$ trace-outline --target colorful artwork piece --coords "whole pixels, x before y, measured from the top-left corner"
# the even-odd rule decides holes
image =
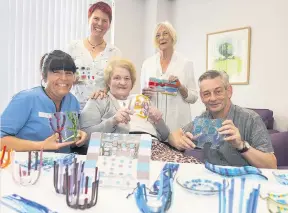
[[[70,207],[74,209],[82,209],[80,210],[88,209],[96,205],[98,200],[98,196],[99,176],[97,167],[94,168],[94,172],[91,176],[86,173],[84,169],[85,162],[79,161],[78,163],[75,157],[72,165],[65,165],[61,163],[54,162],[54,175],[53,182],[55,190],[58,193],[66,195],[66,204]]]
[[[8,167],[10,165],[11,161],[11,154],[12,150],[7,150],[7,148],[8,147],[4,146],[1,152],[0,157],[0,167],[1,169],[4,168]]]
[[[172,169],[168,168],[167,169],[166,171],[162,170],[159,181],[159,188],[157,192],[153,192],[149,194],[146,191],[146,185],[144,184],[137,183],[137,186],[135,194],[135,199],[138,209],[143,213],[155,213],[153,212],[162,213],[167,212],[170,208],[172,204],[173,196],[173,178]]]
[[[156,93],[157,92],[161,92],[163,94],[172,95],[176,96],[178,92],[178,87],[180,86],[180,82],[179,81],[171,82],[167,80],[155,78],[149,78],[149,82],[148,84],[150,88],[155,88]]]
[[[31,151],[27,152],[28,156],[28,160],[26,160],[22,161],[17,159],[17,153],[13,151],[12,169],[13,179],[16,183],[24,186],[31,185],[35,185],[38,181],[40,177],[42,169],[43,150],[42,152],[42,150],[39,152],[35,151]]]
[[[162,169],[160,173],[158,178],[157,179],[154,183],[152,187],[152,189],[150,193],[157,194],[160,189],[160,182],[161,182],[160,178],[162,173],[166,174],[167,175],[168,170],[171,171],[171,177],[173,181],[177,173],[179,168],[179,164],[177,163],[166,163]],[[165,177],[167,177],[166,175]]]
[[[129,109],[133,111],[136,115],[142,118],[147,119],[148,117],[150,103],[150,99],[146,96],[142,95],[137,95],[131,99],[131,103],[129,107]]]
[[[71,141],[76,141],[78,136],[79,125],[78,116],[78,112],[57,112],[50,114],[48,121],[49,119],[49,126],[50,126],[53,133],[58,133],[59,135],[59,143]]]
[[[279,183],[284,185],[288,185],[288,174],[284,174],[275,172],[272,172],[274,176]]]
[[[196,117],[193,122],[193,127],[192,134],[193,136],[197,136],[196,143],[195,143],[198,148],[203,148],[205,143],[211,143],[211,147],[209,148],[215,149],[219,147],[224,140],[224,135],[220,135],[217,130],[218,128],[222,127],[222,123],[224,121],[221,119],[211,119],[199,117]]]
[[[116,134],[110,133],[102,133],[94,132],[91,136],[87,153],[87,159],[85,165],[85,171],[87,171],[91,168],[98,166],[100,173],[100,177],[99,186],[112,186],[126,188],[130,188],[136,185],[139,181],[149,184],[150,164],[151,148],[152,140],[150,135],[143,134],[143,135]]]
[[[251,31],[250,27],[244,27],[240,28],[222,31],[207,34],[207,47],[206,66],[206,70],[212,70],[225,71],[229,76],[229,80],[231,84],[249,84],[250,64],[250,45]]]
[[[57,213],[57,212],[50,209],[49,208],[34,201],[27,199],[16,194],[12,194],[12,195],[3,196],[0,203],[1,203],[5,206],[19,213]]]
[[[255,167],[250,166],[236,167],[228,167],[215,165],[207,162],[205,162],[205,168],[213,172],[223,176],[233,177],[234,176],[253,175],[257,175],[263,178],[264,179],[268,180],[268,178],[262,174],[261,170]]]

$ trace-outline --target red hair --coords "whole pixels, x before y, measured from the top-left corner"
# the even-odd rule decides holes
[[[109,18],[109,22],[111,23],[112,19],[112,10],[110,6],[106,3],[101,1],[102,2],[98,2],[90,6],[89,10],[88,11],[88,19],[90,19],[90,16],[91,18],[93,12],[97,9],[102,11],[103,13],[107,14]]]

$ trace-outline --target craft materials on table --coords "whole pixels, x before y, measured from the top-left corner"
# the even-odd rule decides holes
[[[35,151],[31,151],[24,153],[28,155],[25,160],[20,160],[18,157],[18,153],[13,151],[12,156],[12,172],[13,180],[17,183],[24,186],[31,185],[33,185],[37,183],[40,177],[42,168],[42,164],[43,150],[39,151],[41,152]],[[28,164],[26,159],[27,159],[28,157]]]
[[[287,173],[277,172],[272,172],[274,176],[279,183],[283,185],[288,185],[288,175]]]
[[[178,176],[176,180],[178,184],[186,190],[192,193],[199,195],[215,195],[219,193],[219,190],[225,190],[229,187],[229,183],[228,180],[225,180],[225,188],[222,184],[222,182],[209,179],[202,179],[200,178],[192,179],[185,177]]]
[[[270,211],[268,212],[275,213],[273,212],[281,213],[288,212],[288,193],[274,193],[270,192],[264,195],[259,196],[263,199],[266,200],[268,210]]]
[[[217,148],[223,143],[224,139],[224,135],[220,135],[217,130],[218,129],[222,126],[223,119],[213,119],[198,117],[196,117],[193,122],[193,127],[192,134],[193,136],[197,136],[195,145],[199,148],[203,148],[205,143],[211,143],[211,147],[209,148],[215,149]]]
[[[78,116],[78,112],[57,112],[55,113],[50,113],[48,121],[49,121],[49,125],[53,133],[58,133],[59,135],[59,143],[71,141],[76,141],[78,136],[79,126]]]
[[[232,167],[220,166],[212,164],[208,162],[205,162],[205,168],[209,170],[214,173],[216,173],[223,176],[232,177],[239,176],[252,175],[256,175],[266,180],[268,180],[268,178],[264,175],[262,174],[261,170],[255,167],[250,166],[236,167]]]
[[[146,191],[146,185],[144,184],[140,184],[138,181],[135,194],[135,199],[138,209],[143,213],[162,213],[167,212],[170,208],[172,204],[173,196],[173,171],[168,165],[167,169],[161,171],[159,182],[159,187],[157,187],[157,191],[149,193],[149,195]]]
[[[180,82],[179,81],[175,81],[171,82],[167,80],[155,78],[149,78],[149,82],[148,84],[150,88],[155,88],[155,91],[164,94],[176,96],[178,92],[178,87],[180,86]]]
[[[66,202],[69,207],[76,209],[88,209],[96,205],[98,200],[98,192],[99,180],[98,167],[94,168],[94,173],[91,177],[85,172],[84,168],[85,162],[77,162],[76,157],[71,165],[65,165],[61,162],[54,162],[54,175],[53,182],[55,190],[58,193],[66,195]]]
[[[231,185],[230,189],[226,190],[222,190],[222,187],[226,188],[226,182],[224,179],[222,185],[219,185],[219,192],[218,196],[219,200],[219,213],[256,213],[258,204],[258,201],[260,189],[260,183],[255,189],[254,187],[250,188],[245,186],[245,178],[241,178],[240,190],[240,194],[233,193],[235,192],[236,184],[235,185],[236,180],[233,178],[231,181]],[[239,202],[236,202],[236,200],[239,200]],[[237,205],[236,203],[238,203],[238,207],[237,209]]]
[[[0,159],[0,168],[5,168],[9,166],[11,162],[11,154],[12,150],[7,150],[7,148],[8,147],[4,146],[1,152]]]
[[[34,201],[29,200],[16,194],[11,194],[13,195],[8,195],[1,198],[1,203],[5,206],[19,213],[57,213],[57,212],[50,209],[45,206],[38,203]]]
[[[137,135],[106,133],[102,133],[94,132],[91,136],[87,153],[87,158],[85,164],[85,169],[87,172],[91,168],[98,166],[100,173],[100,179],[99,186],[113,186],[123,188],[131,188],[135,186],[137,182],[149,184],[150,165],[151,147],[152,141],[151,136],[147,134]]]
[[[162,173],[167,174],[168,170],[172,171],[171,172],[171,178],[173,181],[177,173],[179,168],[179,164],[177,163],[166,163],[162,169],[157,179],[152,186],[152,190],[151,188],[150,193],[154,194],[158,194],[158,192],[160,189],[160,185],[161,179],[160,181],[161,177],[160,179]],[[165,177],[167,177],[166,175]]]

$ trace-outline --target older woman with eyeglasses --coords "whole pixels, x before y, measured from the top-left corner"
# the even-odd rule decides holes
[[[165,141],[170,133],[169,129],[162,118],[162,114],[155,106],[150,105],[148,109],[148,119],[144,118],[135,112],[131,100],[134,100],[135,95],[129,95],[136,81],[136,71],[133,64],[129,61],[124,59],[115,59],[110,62],[104,72],[104,77],[108,93],[104,98],[92,99],[89,100],[81,113],[80,120],[81,129],[86,132],[89,136],[94,132],[116,133],[131,134],[150,134],[153,140],[152,147],[152,160],[163,160],[180,162],[198,162],[195,158],[184,156],[181,152],[174,150],[168,145],[164,145]]]
[[[154,44],[158,51],[155,55],[145,60],[142,66],[141,75],[141,88],[143,94],[150,97],[153,102],[163,114],[163,119],[172,132],[173,131],[179,128],[187,122],[191,122],[192,118],[190,110],[190,105],[196,102],[198,98],[198,94],[197,94],[192,61],[188,60],[181,54],[175,51],[174,47],[177,41],[176,31],[169,22],[161,22],[156,27],[154,37]],[[155,88],[151,88],[149,84],[149,80],[151,77],[163,80],[167,80],[171,83],[176,83],[179,87],[176,95],[170,95],[166,93],[159,92],[155,92]]]
[[[110,6],[106,3],[101,1],[91,5],[88,11],[88,22],[90,33],[90,35],[84,39],[72,41],[69,45],[68,52],[72,57],[75,61],[77,69],[77,78],[74,85],[72,92],[80,103],[81,110],[83,108],[88,100],[95,92],[100,91],[105,89],[104,76],[104,70],[109,60],[115,56],[119,57],[121,54],[120,50],[115,46],[106,42],[103,38],[109,29],[112,21],[112,10]]]
[[[77,141],[59,143],[59,133],[53,134],[49,125],[49,115],[59,112],[79,112],[80,109],[78,100],[70,93],[75,77],[76,67],[73,60],[70,55],[60,50],[55,50],[44,55],[41,60],[42,82],[43,80],[45,84],[31,89],[22,91],[15,95],[1,116],[1,129],[0,133],[1,141],[1,147],[5,146],[9,149],[17,151],[48,150],[59,150],[59,152],[69,152],[68,146],[74,144],[80,147],[85,142],[87,134],[82,131],[78,132]]]

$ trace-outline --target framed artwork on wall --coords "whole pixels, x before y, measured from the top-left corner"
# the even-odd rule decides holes
[[[251,38],[251,27],[242,27],[244,28],[239,28],[221,31],[211,33],[207,34],[206,41],[206,70],[212,70],[225,71],[229,76],[230,84],[243,85],[249,84],[250,66],[250,60]]]

